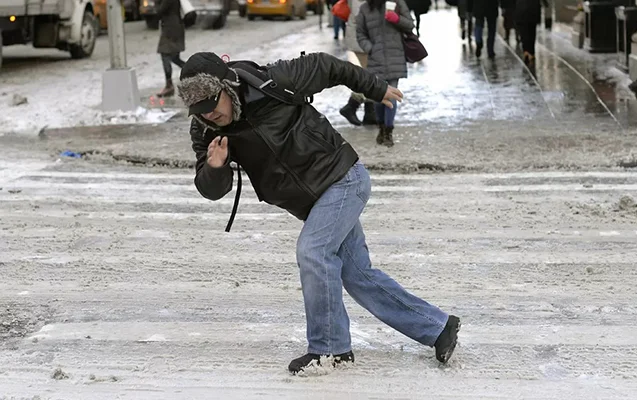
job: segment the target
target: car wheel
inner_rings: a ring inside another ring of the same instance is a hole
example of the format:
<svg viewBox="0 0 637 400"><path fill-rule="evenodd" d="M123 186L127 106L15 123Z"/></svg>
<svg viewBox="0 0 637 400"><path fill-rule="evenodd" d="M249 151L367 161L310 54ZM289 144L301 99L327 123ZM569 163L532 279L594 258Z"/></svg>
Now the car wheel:
<svg viewBox="0 0 637 400"><path fill-rule="evenodd" d="M69 46L69 50L72 58L77 59L86 58L91 56L93 52L99 30L98 23L95 16L92 12L86 11L83 18L81 29L81 36L79 44L74 44Z"/></svg>

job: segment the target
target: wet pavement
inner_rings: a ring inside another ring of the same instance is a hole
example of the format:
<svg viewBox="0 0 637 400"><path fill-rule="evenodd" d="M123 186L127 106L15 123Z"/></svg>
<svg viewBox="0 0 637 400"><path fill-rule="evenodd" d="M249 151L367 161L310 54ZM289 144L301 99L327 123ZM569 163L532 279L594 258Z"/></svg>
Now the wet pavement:
<svg viewBox="0 0 637 400"><path fill-rule="evenodd" d="M490 60L484 55L479 61L473 53L473 46L460 38L455 10L445 10L428 13L422 20L421 37L430 54L425 61L409 66L409 77L398 84L407 97L399 107L395 137L397 144L392 150L374 144L374 128L353 128L337 113L349 96L348 88L340 87L327 90L315 97L314 105L333 122L372 168L412 170L416 169L467 170L549 168L602 168L633 165L637 100L626 88L627 77L615 68L616 55L592 55L573 47L564 29L559 26L552 32L539 30L536 68L529 69L522 62L519 48L507 45L499 35L496 41L496 59ZM188 123L176 98L165 104L151 103L152 87L143 91L143 99L149 107L177 107L181 112L167 124L71 128L45 131L46 141L38 140L27 144L52 152L69 150L141 162L155 162L171 165L192 165L193 157L187 132ZM298 56L300 52L324 51L345 58L342 42L332 40L332 29L311 27L247 51L227 51L231 59L251 59L262 63ZM16 138L3 138L4 143L16 143ZM212 50L222 53L227 52L220 46Z"/></svg>

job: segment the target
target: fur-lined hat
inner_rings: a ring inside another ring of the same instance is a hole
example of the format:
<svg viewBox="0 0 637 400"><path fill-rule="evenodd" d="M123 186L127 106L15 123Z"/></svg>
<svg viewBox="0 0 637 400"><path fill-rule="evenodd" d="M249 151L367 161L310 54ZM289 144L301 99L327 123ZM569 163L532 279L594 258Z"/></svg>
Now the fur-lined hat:
<svg viewBox="0 0 637 400"><path fill-rule="evenodd" d="M189 58L181 71L178 87L179 96L188 108L188 115L198 116L212 111L216 108L222 90L226 91L233 103L233 120L239 120L241 113L241 104L236 90L240 84L238 74L214 53L206 52L199 52Z"/></svg>

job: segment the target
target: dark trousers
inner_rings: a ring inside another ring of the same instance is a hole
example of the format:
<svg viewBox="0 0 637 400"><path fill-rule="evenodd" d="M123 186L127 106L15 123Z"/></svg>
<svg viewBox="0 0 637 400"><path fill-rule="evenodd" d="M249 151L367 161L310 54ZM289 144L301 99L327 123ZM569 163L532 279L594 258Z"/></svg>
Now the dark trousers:
<svg viewBox="0 0 637 400"><path fill-rule="evenodd" d="M520 22L518 21L517 25L522 42L523 51L530 53L531 55L535 55L535 50L536 34L537 24L530 22Z"/></svg>
<svg viewBox="0 0 637 400"><path fill-rule="evenodd" d="M181 68L186 64L180 57L180 53L166 54L162 53L161 56L162 61L166 79L166 81L172 81L172 67L171 63L173 63Z"/></svg>
<svg viewBox="0 0 637 400"><path fill-rule="evenodd" d="M478 46L482 46L483 40L484 21L486 18L488 31L487 42L487 51L489 55L494 54L494 45L496 33L496 28L497 16L493 16L495 17L476 18L475 23L475 31L474 33L475 41Z"/></svg>
<svg viewBox="0 0 637 400"><path fill-rule="evenodd" d="M515 20L514 22L515 14L515 9L510 7L503 9L503 26L508 37L509 31L515 28Z"/></svg>

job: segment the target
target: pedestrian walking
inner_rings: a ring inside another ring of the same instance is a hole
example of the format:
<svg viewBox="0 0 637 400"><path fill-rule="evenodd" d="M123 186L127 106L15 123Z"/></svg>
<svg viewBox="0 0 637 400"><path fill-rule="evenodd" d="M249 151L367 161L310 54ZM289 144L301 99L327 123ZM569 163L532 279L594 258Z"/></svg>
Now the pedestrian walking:
<svg viewBox="0 0 637 400"><path fill-rule="evenodd" d="M399 80L407 77L407 68L403 42L403 35L413 31L414 23L407 5L404 0L391 1L381 0L367 0L360 8L356 21L357 39L360 46L368 55L368 64L367 69L389 83L393 87L398 87ZM393 136L394 122L397 110L397 104L394 100L390 106L380 103L375 104L376 118L378 123L379 131L376 140L378 144L390 147L394 145Z"/></svg>
<svg viewBox="0 0 637 400"><path fill-rule="evenodd" d="M473 0L458 0L457 10L460 21L461 37L464 41L465 37L470 43L471 39L473 26Z"/></svg>
<svg viewBox="0 0 637 400"><path fill-rule="evenodd" d="M548 0L516 0L515 11L515 15L516 25L519 30L520 37L522 42L523 58L526 65L534 64L535 56L535 47L537 26L541 23L541 9L542 5L548 7Z"/></svg>
<svg viewBox="0 0 637 400"><path fill-rule="evenodd" d="M165 77L165 86L162 91L158 93L158 97L169 97L174 95L175 91L172 79L172 65L173 63L181 68L185 63L180 57L180 53L185 51L185 26L181 17L179 0L158 0L157 5L157 13L160 19L161 27L160 38L157 51L161 56Z"/></svg>
<svg viewBox="0 0 637 400"><path fill-rule="evenodd" d="M496 25L499 14L499 0L474 0L473 9L473 14L475 18L475 30L474 34L476 45L476 49L475 53L477 58L481 57L483 46L483 35L485 20L486 20L488 32L487 35L487 52L489 58L494 58L495 56L494 46L496 33Z"/></svg>
<svg viewBox="0 0 637 400"><path fill-rule="evenodd" d="M339 39L339 34L342 29L343 32L343 37L345 37L346 33L346 21L340 18L336 15L332 14L333 18L334 41ZM338 1L339 0L328 0L328 1L330 5L330 9L333 10L334 7Z"/></svg>
<svg viewBox="0 0 637 400"><path fill-rule="evenodd" d="M340 109L340 114L348 120L352 124L356 126L365 125L377 125L373 101L366 99L362 93L356 93L352 92L346 105ZM356 22L356 18L361 6L366 0L347 0L351 11L347 24L348 28L345 34L345 43L347 50L348 61L362 68L367 68L368 56L361 48L357 41ZM361 105L364 104L364 116L362 121L357 117L357 112Z"/></svg>
<svg viewBox="0 0 637 400"><path fill-rule="evenodd" d="M300 101L331 87L343 85L389 107L404 96L400 91L362 68L324 53L314 53L264 66L246 61L224 63L215 53L197 53L190 58L182 70L178 92L193 117L190 128L192 147L196 155L196 174L194 183L201 196L211 200L219 200L233 188L232 161L245 170L260 200L284 209L304 222L295 248L306 314L308 347L307 354L293 360L288 367L290 372L297 373L322 362L321 357L325 355L331 364L354 362L348 315L343 302L343 288L362 306L382 321L415 341L434 348L438 361L448 362L454 350L460 325L459 319L409 293L388 275L372 266L360 217L371 194L370 176L353 148L311 104Z"/></svg>
<svg viewBox="0 0 637 400"><path fill-rule="evenodd" d="M500 0L500 4L502 11L503 20L504 38L505 42L509 43L510 39L510 34L512 30L516 30L516 38L519 39L519 36L516 28L515 27L515 6L516 0Z"/></svg>

